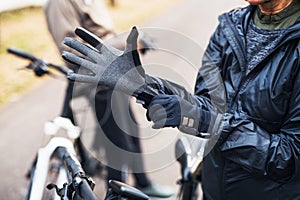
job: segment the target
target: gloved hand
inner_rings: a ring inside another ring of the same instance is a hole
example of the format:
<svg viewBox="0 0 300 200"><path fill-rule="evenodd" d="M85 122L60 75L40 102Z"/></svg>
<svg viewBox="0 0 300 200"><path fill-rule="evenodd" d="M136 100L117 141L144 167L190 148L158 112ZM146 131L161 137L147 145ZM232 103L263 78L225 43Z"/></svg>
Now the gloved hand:
<svg viewBox="0 0 300 200"><path fill-rule="evenodd" d="M157 129L165 127L178 127L180 124L182 116L181 115L181 109L180 100L178 96L172 95L156 95L152 100L148 107L147 112L146 114L149 121L153 121L154 124L153 124L152 128Z"/></svg>
<svg viewBox="0 0 300 200"><path fill-rule="evenodd" d="M76 28L75 33L82 39L92 46L92 47L86 45L72 38L65 38L63 43L87 57L84 58L69 52L63 52L62 56L66 60L76 65L81 66L90 71L90 73L80 73L80 69L78 73L69 73L67 77L71 80L75 80L81 82L95 83L104 86L106 86L112 89L116 89L131 95L145 84L145 72L141 64L137 48L137 43L138 33L137 29L133 27L126 41L126 47L124 51L121 51L106 44L99 38L93 34L82 28Z"/></svg>
<svg viewBox="0 0 300 200"><path fill-rule="evenodd" d="M195 135L199 135L200 134L198 129L200 121L200 111L198 106L193 104L178 96L174 95L159 94L154 97L148 107L146 115L147 115L147 119L153 121L153 125L152 128L157 129L165 127L176 127L183 132Z"/></svg>

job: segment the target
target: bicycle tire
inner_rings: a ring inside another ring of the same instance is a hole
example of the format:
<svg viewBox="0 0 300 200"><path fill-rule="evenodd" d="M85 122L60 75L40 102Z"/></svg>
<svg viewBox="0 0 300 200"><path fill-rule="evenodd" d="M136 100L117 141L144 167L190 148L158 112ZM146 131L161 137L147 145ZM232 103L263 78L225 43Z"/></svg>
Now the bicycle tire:
<svg viewBox="0 0 300 200"><path fill-rule="evenodd" d="M36 165L36 159L30 169L28 177L29 180L27 192L25 196L25 200L29 200L30 198L31 191L33 179L35 169Z"/></svg>
<svg viewBox="0 0 300 200"><path fill-rule="evenodd" d="M61 162L55 156L50 160L49 165L48 172L45 186L47 186L49 184L57 184L58 177L60 172L61 164ZM43 193L43 195L42 200L53 200L60 199L56 197L59 195L57 195L55 190L54 189L50 190L45 187Z"/></svg>

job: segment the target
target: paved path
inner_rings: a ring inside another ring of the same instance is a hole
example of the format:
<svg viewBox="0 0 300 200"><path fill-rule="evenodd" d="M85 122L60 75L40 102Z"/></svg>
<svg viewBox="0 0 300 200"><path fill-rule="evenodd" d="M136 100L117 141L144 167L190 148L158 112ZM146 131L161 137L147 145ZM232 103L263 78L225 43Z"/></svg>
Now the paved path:
<svg viewBox="0 0 300 200"><path fill-rule="evenodd" d="M175 6L163 14L155 17L139 26L139 28L147 27L144 32L151 34L157 43L160 50L144 57L143 60L147 72L156 75L176 81L185 85L188 89L192 90L195 74L201 58L201 54L206 45L210 35L216 26L218 14L239 5L245 5L245 2L240 0L228 0L224 1L216 0L203 1L195 0L186 0L179 5ZM41 143L43 138L42 133L44 122L55 117L59 113L64 92L65 82L60 80L55 80L51 79L36 87L14 101L9 103L0 110L0 148L1 152L0 157L1 162L0 171L1 178L0 187L0 199L22 199L26 190L26 180L24 177L37 150ZM179 175L179 166L174 160L174 143L179 136L178 132L173 129L166 129L158 131L151 130L148 123L145 119L144 110L139 106L135 106L136 111L141 125L141 133L145 157L145 163L150 177L157 182L170 185L175 188L177 187L175 183Z"/></svg>

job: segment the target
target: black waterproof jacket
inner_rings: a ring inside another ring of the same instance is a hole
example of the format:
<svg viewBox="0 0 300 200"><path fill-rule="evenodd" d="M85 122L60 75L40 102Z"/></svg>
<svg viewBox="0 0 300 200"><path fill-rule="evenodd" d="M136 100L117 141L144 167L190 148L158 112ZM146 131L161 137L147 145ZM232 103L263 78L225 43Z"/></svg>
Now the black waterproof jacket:
<svg viewBox="0 0 300 200"><path fill-rule="evenodd" d="M172 94L178 95L196 105L195 109L200 110L199 123L196 127L180 128L184 132L199 135L202 130L213 134L207 146L203 162L202 177L202 187L205 200L293 200L300 199L300 20L284 31L276 48L270 50L269 55L249 72L247 73L247 66L245 40L245 34L255 6L249 6L244 8L235 9L219 16L219 25L210 40L202 60L202 64L197 77L194 95L189 93L181 87L173 83L158 78L147 76L148 92ZM210 111L210 116L205 114Z"/></svg>
<svg viewBox="0 0 300 200"><path fill-rule="evenodd" d="M246 58L245 35L247 27L251 18L251 14L256 7L250 6L244 8L236 9L224 14L219 17L219 25L211 38L200 69L195 87L195 95L206 98L220 113L224 112L217 143L203 160L202 186L205 198L215 200L224 199L229 200L252 199L281 200L300 199L300 71L300 21L284 31L276 48L270 51L268 56L253 69L250 73L246 73L247 63ZM218 118L212 123L219 124Z"/></svg>

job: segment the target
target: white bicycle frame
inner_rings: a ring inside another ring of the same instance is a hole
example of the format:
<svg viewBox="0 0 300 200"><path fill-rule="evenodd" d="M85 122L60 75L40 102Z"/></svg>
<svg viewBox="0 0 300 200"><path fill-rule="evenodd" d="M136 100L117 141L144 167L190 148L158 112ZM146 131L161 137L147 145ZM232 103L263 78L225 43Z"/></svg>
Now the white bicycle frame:
<svg viewBox="0 0 300 200"><path fill-rule="evenodd" d="M46 180L47 180L49 164L51 157L56 149L59 147L64 147L71 154L76 155L73 143L73 140L79 137L80 133L80 127L74 126L70 120L66 118L61 117L57 117L52 121L45 123L44 130L44 134L51 137L50 141L43 147L38 150L37 160L32 181L31 189L30 194L30 200L42 200L43 192L46 186ZM62 187L63 184L68 182L67 172L64 168L60 168L58 179L55 184L59 187ZM67 131L68 137L64 137L56 136L59 130L59 129L63 129ZM57 196L58 200L59 198L58 194Z"/></svg>

